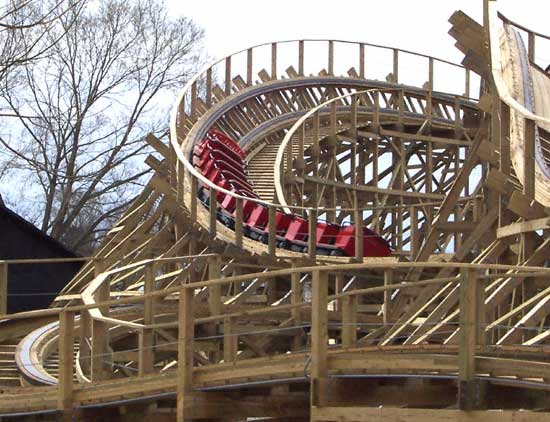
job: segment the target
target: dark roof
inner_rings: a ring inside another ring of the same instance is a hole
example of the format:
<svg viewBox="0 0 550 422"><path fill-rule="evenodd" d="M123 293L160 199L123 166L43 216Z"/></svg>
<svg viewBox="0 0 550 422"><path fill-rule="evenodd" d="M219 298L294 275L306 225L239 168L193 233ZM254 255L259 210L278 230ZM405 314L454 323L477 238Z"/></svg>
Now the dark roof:
<svg viewBox="0 0 550 422"><path fill-rule="evenodd" d="M23 230L33 236L46 242L51 245L52 248L60 250L61 253L70 257L75 257L79 256L63 245L63 244L35 226L13 211L6 207L0 196L0 216L10 220L17 225Z"/></svg>

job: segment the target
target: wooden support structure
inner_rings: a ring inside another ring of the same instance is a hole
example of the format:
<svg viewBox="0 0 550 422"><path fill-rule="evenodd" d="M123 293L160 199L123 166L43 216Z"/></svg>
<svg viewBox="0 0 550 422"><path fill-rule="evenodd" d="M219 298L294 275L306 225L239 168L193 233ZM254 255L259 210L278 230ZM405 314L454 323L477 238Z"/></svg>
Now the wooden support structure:
<svg viewBox="0 0 550 422"><path fill-rule="evenodd" d="M328 316L327 312L328 298L328 273L316 270L312 272L312 289L311 344L311 375L310 379L311 391L311 406L322 406L326 396L326 387L328 372L327 354L328 350Z"/></svg>
<svg viewBox="0 0 550 422"><path fill-rule="evenodd" d="M73 391L74 355L74 341L75 337L74 332L74 312L68 311L62 311L59 317L59 341L58 345L59 353L58 399L58 409L62 414L63 421L72 421L73 411Z"/></svg>
<svg viewBox="0 0 550 422"><path fill-rule="evenodd" d="M192 399L191 394L193 390L193 352L194 336L193 291L192 289L184 287L180 289L178 311L178 359L177 382L177 388L176 392L177 398L177 403L176 416L178 422L184 422L186 419L186 414L192 406Z"/></svg>
<svg viewBox="0 0 550 422"><path fill-rule="evenodd" d="M178 101L170 146L151 135L146 140L158 154L145 160L155 175L107 235L95 255L48 309L7 316L8 272L15 263L0 260L1 353L17 344L13 366L30 383L54 385L50 368L59 364L58 386L6 388L0 400L0 415L48 410L59 411L66 420L76 417L74 409L123 402L116 411L122 421L140 413L140 419L239 420L254 418L355 422L375 420L534 420L547 418L546 393L550 373L543 348L549 337L550 271L544 265L550 251L550 183L543 165L549 161L550 80L536 62L535 46L542 35L523 29L504 17L504 36L493 34L502 26L491 3L486 1L483 26L459 11L451 16L451 33L464 57L464 66L392 47L322 40L322 69L316 69L313 39L253 46L227 57L190 79ZM409 56L427 68L422 87L407 86ZM380 81L371 62L383 51L387 81ZM528 34L528 50L524 52L510 31L514 26ZM450 74L457 75L458 92L438 92ZM481 99L467 99L476 79L481 78ZM77 336L80 361L73 361ZM143 398L164 398L144 406ZM163 399L176 393L176 404ZM491 385L481 378L490 373ZM353 54L340 54L348 46ZM492 412L480 411L491 404Z"/></svg>

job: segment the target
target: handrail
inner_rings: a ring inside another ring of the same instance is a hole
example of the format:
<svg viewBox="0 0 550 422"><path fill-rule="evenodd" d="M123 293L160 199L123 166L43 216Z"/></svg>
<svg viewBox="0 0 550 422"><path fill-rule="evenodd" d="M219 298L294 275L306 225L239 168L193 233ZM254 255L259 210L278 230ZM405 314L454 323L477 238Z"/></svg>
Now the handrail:
<svg viewBox="0 0 550 422"><path fill-rule="evenodd" d="M140 261L121 267L101 273L91 281L85 290L81 294L82 301L86 305L96 305L88 310L92 319L113 325L114 324L123 326L134 329L142 330L148 328L148 325L130 322L104 316L100 309L101 305L98 305L94 297L97 290L111 275L120 273L129 270L145 266L152 263L162 262L165 263L178 262L196 259L212 258L219 255L215 254L205 254L201 255L195 255L179 257L161 258L153 258ZM141 294L140 298L145 296Z"/></svg>
<svg viewBox="0 0 550 422"><path fill-rule="evenodd" d="M544 39L550 40L550 35L543 34L536 31L531 30L524 26L513 21L505 16L500 12L497 12L497 16L504 22L509 24L519 29Z"/></svg>
<svg viewBox="0 0 550 422"><path fill-rule="evenodd" d="M255 279L266 279L290 275L294 273L302 273L315 271L335 273L339 272L367 270L425 268L446 268L505 271L510 270L520 270L525 272L527 276L532 277L536 274L546 274L550 277L550 268L516 265L438 262L398 262L393 258L375 258L371 260L365 258L365 262L362 263L296 267L266 272L253 273L242 275L189 283L182 285L141 295L114 300L108 300L85 305L73 305L61 308L53 308L37 311L29 311L5 315L0 315L0 320L13 320L35 318L57 315L64 311L78 312L104 306L133 304L141 302L145 299L168 296L180 292L182 288L189 289L195 289L214 286ZM510 277L508 273L501 276Z"/></svg>

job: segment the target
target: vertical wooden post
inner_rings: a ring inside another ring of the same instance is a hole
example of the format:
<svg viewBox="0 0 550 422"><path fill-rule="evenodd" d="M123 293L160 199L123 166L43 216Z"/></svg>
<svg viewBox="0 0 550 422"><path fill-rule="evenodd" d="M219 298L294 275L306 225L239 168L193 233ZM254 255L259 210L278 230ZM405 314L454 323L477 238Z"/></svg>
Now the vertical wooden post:
<svg viewBox="0 0 550 422"><path fill-rule="evenodd" d="M230 317L224 317L224 335L223 340L224 342L223 346L224 350L224 362L233 362L237 359L238 345L238 335L235 329L235 319Z"/></svg>
<svg viewBox="0 0 550 422"><path fill-rule="evenodd" d="M384 325L385 325L391 322L390 316L391 310L391 300L392 290L384 290L384 299L382 312L383 314L383 321ZM384 286L386 287L393 284L393 269L384 269Z"/></svg>
<svg viewBox="0 0 550 422"><path fill-rule="evenodd" d="M365 77L365 45L361 43L360 45L359 43L359 77L362 79L366 78Z"/></svg>
<svg viewBox="0 0 550 422"><path fill-rule="evenodd" d="M271 77L273 80L277 79L277 43L272 43L271 54Z"/></svg>
<svg viewBox="0 0 550 422"><path fill-rule="evenodd" d="M328 43L328 74L330 75L334 75L334 41L330 40Z"/></svg>
<svg viewBox="0 0 550 422"><path fill-rule="evenodd" d="M231 83L232 85L231 76L231 56L227 56L225 60L225 95L228 96L231 94Z"/></svg>
<svg viewBox="0 0 550 422"><path fill-rule="evenodd" d="M198 182L195 176L190 173L189 174L191 188L190 207L190 218L192 221L196 221L197 215L197 204L198 186Z"/></svg>
<svg viewBox="0 0 550 422"><path fill-rule="evenodd" d="M300 282L301 272L293 272L291 275L291 304L297 304L302 302L302 290ZM294 325L297 326L301 324L301 313L300 309L294 308L291 310L291 314L294 321ZM298 333L293 340L293 350L298 350L301 348L302 340L302 336ZM293 268L296 268L297 266L296 262L292 263Z"/></svg>
<svg viewBox="0 0 550 422"><path fill-rule="evenodd" d="M504 175L508 176L510 172L511 159L510 154L510 109L508 105L501 101L500 102L500 127L499 160L499 169ZM499 227L505 226L508 222L505 216L507 211L507 206L504 201L504 197L501 193L499 203Z"/></svg>
<svg viewBox="0 0 550 422"><path fill-rule="evenodd" d="M355 345L357 337L357 295L351 296L346 296L342 299L343 305L341 310L342 316L342 330L341 334L342 340L342 346L345 348L353 347Z"/></svg>
<svg viewBox="0 0 550 422"><path fill-rule="evenodd" d="M235 243L237 247L242 248L243 242L243 198L236 198L235 219Z"/></svg>
<svg viewBox="0 0 550 422"><path fill-rule="evenodd" d="M8 262L0 262L0 315L7 315L7 309L8 295L7 297L8 289Z"/></svg>
<svg viewBox="0 0 550 422"><path fill-rule="evenodd" d="M464 95L467 99L470 98L470 69L466 68L465 69L465 90Z"/></svg>
<svg viewBox="0 0 550 422"><path fill-rule="evenodd" d="M428 78L429 88L428 86L429 91L432 91L433 90L434 78L434 61L433 57L429 57L428 70Z"/></svg>
<svg viewBox="0 0 550 422"><path fill-rule="evenodd" d="M523 175L523 193L532 200L534 198L535 188L535 121L528 119L524 119L524 151L523 164L524 168Z"/></svg>
<svg viewBox="0 0 550 422"><path fill-rule="evenodd" d="M191 89L191 107L190 114L193 119L197 118L197 83L196 81L192 84Z"/></svg>
<svg viewBox="0 0 550 422"><path fill-rule="evenodd" d="M193 388L193 352L194 330L193 301L194 294L193 289L183 287L180 291L179 296L179 301L178 324L179 329L178 336L178 361L177 396L177 422L185 422L186 408L192 407L192 401L190 396Z"/></svg>
<svg viewBox="0 0 550 422"><path fill-rule="evenodd" d="M107 355L109 342L109 332L108 325L102 321L92 320L92 337L91 360L91 377L92 381L102 380L108 378L108 374L106 369L109 359ZM95 300L97 303L109 300L110 296L110 288L109 281L105 280L97 289L95 295ZM106 270L104 260L100 258L94 261L94 275L97 277ZM100 306L99 309L104 316L108 316L109 306Z"/></svg>
<svg viewBox="0 0 550 422"><path fill-rule="evenodd" d="M182 162L176 157L176 199L178 206L184 203L184 198L185 168ZM177 231L177 239L179 240L185 234L183 224L180 222L178 222L176 227Z"/></svg>
<svg viewBox="0 0 550 422"><path fill-rule="evenodd" d="M298 72L299 76L304 76L304 41L300 39L299 43L298 62Z"/></svg>
<svg viewBox="0 0 550 422"><path fill-rule="evenodd" d="M420 247L419 227L418 218L418 208L412 205L409 209L410 231L410 244L411 260L415 259Z"/></svg>
<svg viewBox="0 0 550 422"><path fill-rule="evenodd" d="M153 371L154 361L154 333L152 329L148 328L145 328L139 332L139 375L142 376ZM155 266L154 262L146 264L144 272L144 294L152 293L155 289ZM144 304L144 325L150 325L154 323L154 298L146 298Z"/></svg>
<svg viewBox="0 0 550 422"><path fill-rule="evenodd" d="M217 232L217 191L212 188L210 189L209 210L209 232L212 237L215 237Z"/></svg>
<svg viewBox="0 0 550 422"><path fill-rule="evenodd" d="M308 258L315 261L317 250L316 251L317 238L317 209L312 207L309 211L308 222ZM317 200L315 197L315 203Z"/></svg>
<svg viewBox="0 0 550 422"><path fill-rule="evenodd" d="M209 310L211 315L217 315L221 314L222 309L221 296L221 285L216 285L208 287L208 302ZM208 276L209 280L220 279L221 277L221 256L217 255L209 259Z"/></svg>
<svg viewBox="0 0 550 422"><path fill-rule="evenodd" d="M392 82L396 84L399 83L399 50L394 48L393 53L393 80Z"/></svg>
<svg viewBox="0 0 550 422"><path fill-rule="evenodd" d="M328 315L327 311L328 289L328 273L324 271L314 270L312 273L312 298L311 319L312 323L311 330L311 378L310 376L311 402L311 406L322 406L325 398L324 390L325 390L328 373L327 359L328 345Z"/></svg>
<svg viewBox="0 0 550 422"><path fill-rule="evenodd" d="M364 253L363 248L363 235L364 237L363 228L363 223L362 212L359 207L358 194L355 189L353 192L353 200L354 206L353 215L353 219L355 227L355 259L360 262L362 262Z"/></svg>
<svg viewBox="0 0 550 422"><path fill-rule="evenodd" d="M211 67L207 69L206 76L206 105L209 109L210 108L212 104L212 69Z"/></svg>
<svg viewBox="0 0 550 422"><path fill-rule="evenodd" d="M476 370L475 365L475 356L478 331L476 318L478 299L477 300L478 283L476 270L468 268L461 268L460 293L460 324L459 371L459 408L463 410L472 410L475 406L475 393L474 378Z"/></svg>
<svg viewBox="0 0 550 422"><path fill-rule="evenodd" d="M532 32L528 32L528 55L529 59L531 62L535 62L535 34Z"/></svg>
<svg viewBox="0 0 550 422"><path fill-rule="evenodd" d="M338 294L343 292L344 285L345 281L345 277L343 273L339 272L335 274L335 287L334 285L335 294ZM337 299L336 300L336 310L338 311L342 311L343 302L343 298L339 298Z"/></svg>
<svg viewBox="0 0 550 422"><path fill-rule="evenodd" d="M276 208L270 204L268 207L268 252L270 256L275 256L276 252L276 231L277 229L275 221L276 213Z"/></svg>
<svg viewBox="0 0 550 422"><path fill-rule="evenodd" d="M247 85L251 86L252 84L252 79L253 59L253 50L254 49L250 48L247 51Z"/></svg>
<svg viewBox="0 0 550 422"><path fill-rule="evenodd" d="M373 122L372 120L373 129L375 132L379 132L380 126L380 104L379 91L374 91L373 94L374 105L373 114Z"/></svg>
<svg viewBox="0 0 550 422"><path fill-rule="evenodd" d="M62 419L65 421L72 421L73 397L72 399L73 391L74 345L74 312L66 311L62 311L59 316L59 342L58 344L59 358L58 393L58 408L62 413Z"/></svg>

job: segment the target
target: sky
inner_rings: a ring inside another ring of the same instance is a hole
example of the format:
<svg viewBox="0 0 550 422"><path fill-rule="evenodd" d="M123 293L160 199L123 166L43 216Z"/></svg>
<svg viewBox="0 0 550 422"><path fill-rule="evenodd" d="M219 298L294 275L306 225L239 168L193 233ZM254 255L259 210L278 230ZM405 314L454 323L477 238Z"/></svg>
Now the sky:
<svg viewBox="0 0 550 422"><path fill-rule="evenodd" d="M218 58L259 43L302 38L338 39L388 45L431 55L453 61L461 61L462 55L454 46L454 40L447 33L450 27L448 20L453 12L460 9L481 23L483 0L368 0L356 1L344 0L336 1L316 0L279 0L272 2L243 0L221 1L203 1L168 0L168 5L173 13L190 17L206 31L205 47L211 58ZM498 0L497 4L501 12L507 17L536 31L549 34L550 0ZM546 52L541 48L536 54L545 62L550 62L550 43Z"/></svg>

